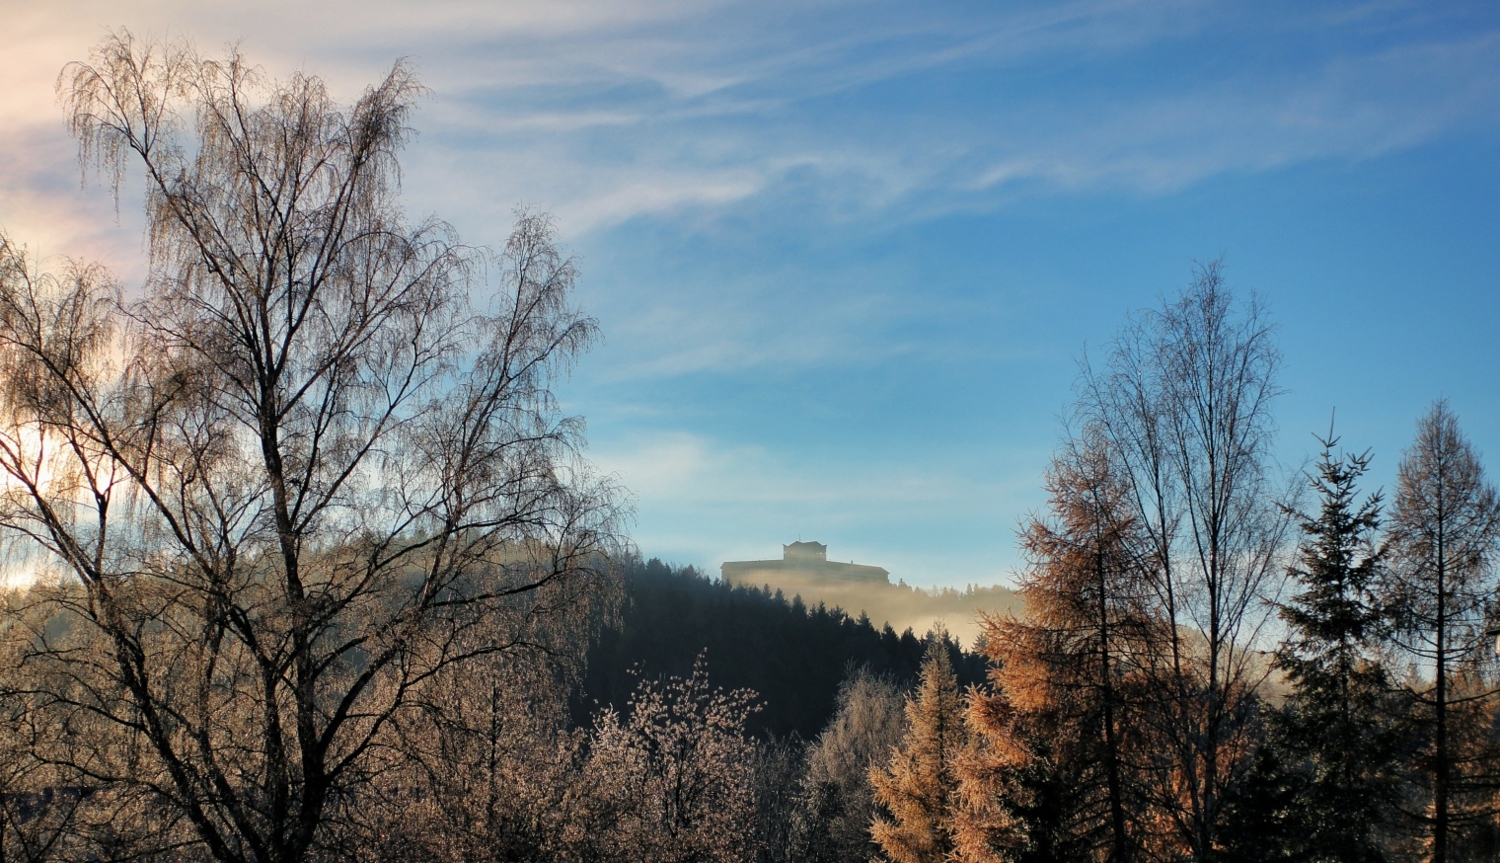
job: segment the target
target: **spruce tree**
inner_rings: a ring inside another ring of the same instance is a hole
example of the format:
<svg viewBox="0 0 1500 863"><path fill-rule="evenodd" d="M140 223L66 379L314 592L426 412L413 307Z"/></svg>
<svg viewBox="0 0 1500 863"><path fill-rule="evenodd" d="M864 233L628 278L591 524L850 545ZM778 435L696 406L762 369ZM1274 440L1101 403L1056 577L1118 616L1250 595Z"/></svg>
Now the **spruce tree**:
<svg viewBox="0 0 1500 863"><path fill-rule="evenodd" d="M1283 763L1300 763L1303 769L1293 803L1299 814L1305 860L1350 863L1385 860L1381 833L1390 818L1397 739L1384 709L1390 685L1385 668L1375 659L1382 615L1371 593L1384 563L1384 550L1371 543L1380 521L1381 503L1378 492L1358 501L1357 483L1369 466L1369 453L1334 455L1337 437L1327 437L1311 484L1320 505L1316 515L1298 517L1303 540L1289 575L1300 590L1279 610L1288 627L1288 637L1273 661L1291 688L1278 727Z"/></svg>
<svg viewBox="0 0 1500 863"><path fill-rule="evenodd" d="M888 767L872 769L870 776L877 802L890 813L890 818L876 816L870 831L891 863L946 863L954 849L953 829L958 797L957 764L966 746L962 699L950 660L947 640L941 633L929 636L917 691L906 702L908 731L901 747L893 753Z"/></svg>

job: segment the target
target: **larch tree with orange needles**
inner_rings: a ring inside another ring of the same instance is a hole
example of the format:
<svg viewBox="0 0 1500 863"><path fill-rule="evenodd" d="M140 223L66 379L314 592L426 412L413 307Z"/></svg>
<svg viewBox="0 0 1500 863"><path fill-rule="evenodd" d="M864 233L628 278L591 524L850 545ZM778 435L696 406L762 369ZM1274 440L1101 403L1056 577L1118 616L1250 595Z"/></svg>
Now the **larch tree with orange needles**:
<svg viewBox="0 0 1500 863"><path fill-rule="evenodd" d="M955 820L958 803L958 765L967 745L963 701L942 634L929 636L916 691L906 701L907 730L902 746L894 752L887 766L874 768L869 775L877 801L891 816L876 816L871 828L872 836L891 863L945 863L953 852Z"/></svg>
<svg viewBox="0 0 1500 863"><path fill-rule="evenodd" d="M966 831L966 859L1095 859L1124 862L1138 856L1143 803L1138 772L1128 751L1140 745L1139 718L1141 641L1158 633L1142 607L1131 554L1133 521L1098 436L1072 441L1054 460L1048 472L1049 512L1028 521L1021 538L1029 563L1019 589L1026 602L1022 616L986 619L983 644L992 665L992 694L975 696L969 719L982 744L975 748L980 762L965 772L964 791L971 811L999 810L977 821L1002 828L989 837L983 829Z"/></svg>

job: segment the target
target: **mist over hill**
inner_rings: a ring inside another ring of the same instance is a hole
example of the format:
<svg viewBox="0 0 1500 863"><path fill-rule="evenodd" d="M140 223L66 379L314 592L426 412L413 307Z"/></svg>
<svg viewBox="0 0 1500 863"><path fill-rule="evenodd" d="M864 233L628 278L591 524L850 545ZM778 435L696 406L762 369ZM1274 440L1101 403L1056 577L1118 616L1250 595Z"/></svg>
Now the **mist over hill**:
<svg viewBox="0 0 1500 863"><path fill-rule="evenodd" d="M1022 612L1023 603L1017 592L1001 586L968 585L962 590L949 587L926 589L913 587L898 579L894 584L882 567L828 560L826 544L798 541L784 546L782 559L724 562L720 569L725 583L777 591L801 598L805 603L843 609L852 615L866 614L875 626L889 625L898 632L908 628L919 634L942 626L964 647L974 650L979 633L979 620L983 614L999 615Z"/></svg>
<svg viewBox="0 0 1500 863"><path fill-rule="evenodd" d="M864 613L876 627L888 625L897 631L908 629L922 634L941 624L966 649L975 650L981 614L1020 613L1024 603L1017 593L1005 587L970 585L962 590L947 587L926 589L910 586L901 581L894 584L867 584L845 583L788 575L771 582L763 582L762 587L800 598L806 604L841 608L855 615Z"/></svg>

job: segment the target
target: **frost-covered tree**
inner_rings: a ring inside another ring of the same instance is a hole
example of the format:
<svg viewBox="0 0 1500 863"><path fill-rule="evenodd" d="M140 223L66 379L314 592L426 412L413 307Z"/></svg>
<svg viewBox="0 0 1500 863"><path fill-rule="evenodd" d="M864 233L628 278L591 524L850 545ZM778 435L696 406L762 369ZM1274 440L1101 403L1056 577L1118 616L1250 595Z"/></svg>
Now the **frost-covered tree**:
<svg viewBox="0 0 1500 863"><path fill-rule="evenodd" d="M586 798L568 841L574 854L586 859L672 863L728 863L745 860L754 853L757 749L746 735L746 722L755 708L756 694L745 689L727 693L710 685L705 662L700 658L690 677L641 682L623 717L608 709L597 720L576 792Z"/></svg>
<svg viewBox="0 0 1500 863"><path fill-rule="evenodd" d="M849 676L840 687L835 714L818 738L809 745L802 785L803 805L798 828L798 846L809 863L820 863L869 858L877 849L871 839L870 828L877 811L870 776L872 768L887 766L906 733L903 695L895 682L861 667Z"/></svg>

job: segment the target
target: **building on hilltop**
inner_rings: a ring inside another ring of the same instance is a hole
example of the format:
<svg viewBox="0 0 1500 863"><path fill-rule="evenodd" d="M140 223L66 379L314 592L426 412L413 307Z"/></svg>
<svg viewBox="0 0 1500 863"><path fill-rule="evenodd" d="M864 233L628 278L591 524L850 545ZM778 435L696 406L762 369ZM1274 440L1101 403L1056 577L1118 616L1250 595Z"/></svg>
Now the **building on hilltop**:
<svg viewBox="0 0 1500 863"><path fill-rule="evenodd" d="M783 546L783 558L779 560L734 561L721 563L721 577L726 583L755 585L778 583L790 578L814 581L889 585L889 572L882 567L827 561L827 546L821 543L797 541Z"/></svg>
<svg viewBox="0 0 1500 863"><path fill-rule="evenodd" d="M827 562L827 545L816 542L805 542L800 540L788 545L783 545L783 561L814 562ZM762 561L768 563L775 563L775 561Z"/></svg>

